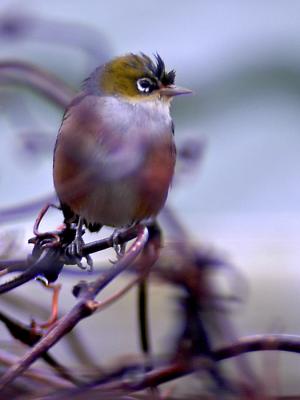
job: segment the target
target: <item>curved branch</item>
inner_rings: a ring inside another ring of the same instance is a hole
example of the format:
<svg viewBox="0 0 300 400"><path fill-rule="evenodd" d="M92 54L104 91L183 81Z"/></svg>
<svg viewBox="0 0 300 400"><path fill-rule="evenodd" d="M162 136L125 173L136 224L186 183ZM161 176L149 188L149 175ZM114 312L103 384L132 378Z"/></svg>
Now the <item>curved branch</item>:
<svg viewBox="0 0 300 400"><path fill-rule="evenodd" d="M45 251L45 255L40 257L37 261L32 263L33 264L28 263L28 268L23 272L15 278L11 280L0 285L0 294L5 293L19 286L24 284L33 279L47 270L49 270L49 267L53 267L53 273L54 271L58 274L61 270L64 264L59 260L61 253L61 249L56 249L52 248ZM7 272L12 272L16 267L25 265L25 260L23 265L23 261L18 264L13 264L7 267ZM5 273L5 269L1 271Z"/></svg>
<svg viewBox="0 0 300 400"><path fill-rule="evenodd" d="M167 365L157 365L153 370L146 372L141 378L141 371L145 371L145 363L137 363L123 367L119 367L115 370L91 382L85 384L79 388L69 391L68 394L77 394L83 392L87 389L91 389L96 386L103 390L102 394L123 391L137 391L169 382L173 380L208 367L210 362L209 358L201 356L190 359L185 359L177 360ZM274 334L270 335L256 335L242 338L235 343L213 351L211 355L214 361L222 361L249 352L257 351L276 350L291 352L296 353L300 353L300 336L279 334ZM140 371L136 376L135 382L133 373L130 382L124 378L128 373L133 371ZM116 381L112 382L113 378Z"/></svg>
<svg viewBox="0 0 300 400"><path fill-rule="evenodd" d="M23 85L39 92L55 103L64 108L68 105L75 94L75 91L67 85L66 85L64 81L56 77L50 73L29 63L17 61L7 61L3 62L0 62L0 83L5 84L10 84L15 83Z"/></svg>
<svg viewBox="0 0 300 400"><path fill-rule="evenodd" d="M274 350L290 352L296 353L300 353L300 336L295 335L273 334L271 335L256 335L242 338L235 343L212 352L213 359L216 361L222 361L248 352ZM201 362L201 357L200 360L200 364L196 359L193 363L187 362L175 362L174 364L151 371L145 374L144 379L137 384L129 387L135 390L137 390L151 386L161 384L195 371L207 364Z"/></svg>
<svg viewBox="0 0 300 400"><path fill-rule="evenodd" d="M78 294L79 300L75 306L63 317L59 320L56 326L51 330L29 351L2 376L0 380L0 390L13 381L21 374L37 359L46 351L71 330L83 319L91 315L97 309L92 306L95 304L95 298L98 293L111 282L114 278L128 267L142 251L148 239L148 228L139 226L138 231L138 235L136 239L124 256L106 272L101 275L94 281L82 287Z"/></svg>
<svg viewBox="0 0 300 400"><path fill-rule="evenodd" d="M214 354L214 360L219 361L238 356L245 353L257 351L269 351L274 350L290 352L296 353L300 353L300 336L296 335L282 334L275 334L265 335L260 335L247 336L230 345L215 351Z"/></svg>

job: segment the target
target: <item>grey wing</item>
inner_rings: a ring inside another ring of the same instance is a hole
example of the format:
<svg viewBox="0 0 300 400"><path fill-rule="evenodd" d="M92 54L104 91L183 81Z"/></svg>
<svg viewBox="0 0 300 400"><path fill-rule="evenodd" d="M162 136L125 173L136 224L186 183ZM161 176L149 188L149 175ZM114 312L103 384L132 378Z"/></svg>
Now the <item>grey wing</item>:
<svg viewBox="0 0 300 400"><path fill-rule="evenodd" d="M84 96L80 95L70 106L62 125L62 129L65 137L69 137L69 146L73 155L77 157L77 161L97 172L98 180L112 180L121 179L130 175L139 168L145 158L146 144L141 139L142 135L139 131L140 127L136 125L134 118L135 113L131 105L127 105L114 98L96 96L88 95Z"/></svg>

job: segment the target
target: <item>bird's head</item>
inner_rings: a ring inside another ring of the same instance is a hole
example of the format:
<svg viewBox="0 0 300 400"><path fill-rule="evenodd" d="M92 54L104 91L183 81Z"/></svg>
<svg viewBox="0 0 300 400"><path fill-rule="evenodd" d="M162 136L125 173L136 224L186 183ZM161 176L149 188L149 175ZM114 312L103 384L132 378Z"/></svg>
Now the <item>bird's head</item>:
<svg viewBox="0 0 300 400"><path fill-rule="evenodd" d="M175 86L175 70L167 72L162 58L156 53L154 62L148 55L142 54L130 54L118 57L107 63L100 69L100 73L97 78L97 83L102 94L119 97L127 101L130 101L135 103L143 101L156 100L160 100L169 102L174 96L178 95L191 93L191 90Z"/></svg>

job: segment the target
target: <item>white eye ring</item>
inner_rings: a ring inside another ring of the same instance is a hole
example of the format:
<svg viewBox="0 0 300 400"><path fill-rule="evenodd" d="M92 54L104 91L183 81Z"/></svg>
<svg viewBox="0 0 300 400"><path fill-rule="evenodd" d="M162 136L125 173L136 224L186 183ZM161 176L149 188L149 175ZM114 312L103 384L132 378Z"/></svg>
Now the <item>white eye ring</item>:
<svg viewBox="0 0 300 400"><path fill-rule="evenodd" d="M152 81L148 78L144 77L146 78L141 78L137 80L136 84L139 91L145 93L149 93L152 85Z"/></svg>

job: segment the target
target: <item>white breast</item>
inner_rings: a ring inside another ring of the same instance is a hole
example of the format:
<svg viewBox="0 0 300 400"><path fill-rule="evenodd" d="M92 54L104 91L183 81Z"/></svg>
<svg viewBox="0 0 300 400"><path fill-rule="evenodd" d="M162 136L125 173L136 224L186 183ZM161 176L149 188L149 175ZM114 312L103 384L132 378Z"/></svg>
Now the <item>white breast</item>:
<svg viewBox="0 0 300 400"><path fill-rule="evenodd" d="M166 102L158 100L133 102L127 102L115 97L109 97L101 98L97 97L98 101L101 101L101 118L105 118L105 124L110 127L112 132L117 131L123 130L122 134L126 135L127 133L132 139L136 135L141 137L141 134L159 136L168 132L171 128L172 121L170 114L170 104Z"/></svg>
<svg viewBox="0 0 300 400"><path fill-rule="evenodd" d="M146 159L153 143L165 142L172 143L172 123L168 104L161 101L145 101L137 103L131 103L123 101L115 97L108 97L89 95L83 98L72 106L72 110L64 122L62 128L65 137L70 133L70 145L75 146L78 154L78 159L83 160L83 165L86 170L82 176L74 179L87 194L79 206L74 207L74 211L91 223L98 223L111 226L122 226L132 223L138 202L139 189L137 182ZM63 193L59 197L69 204Z"/></svg>

